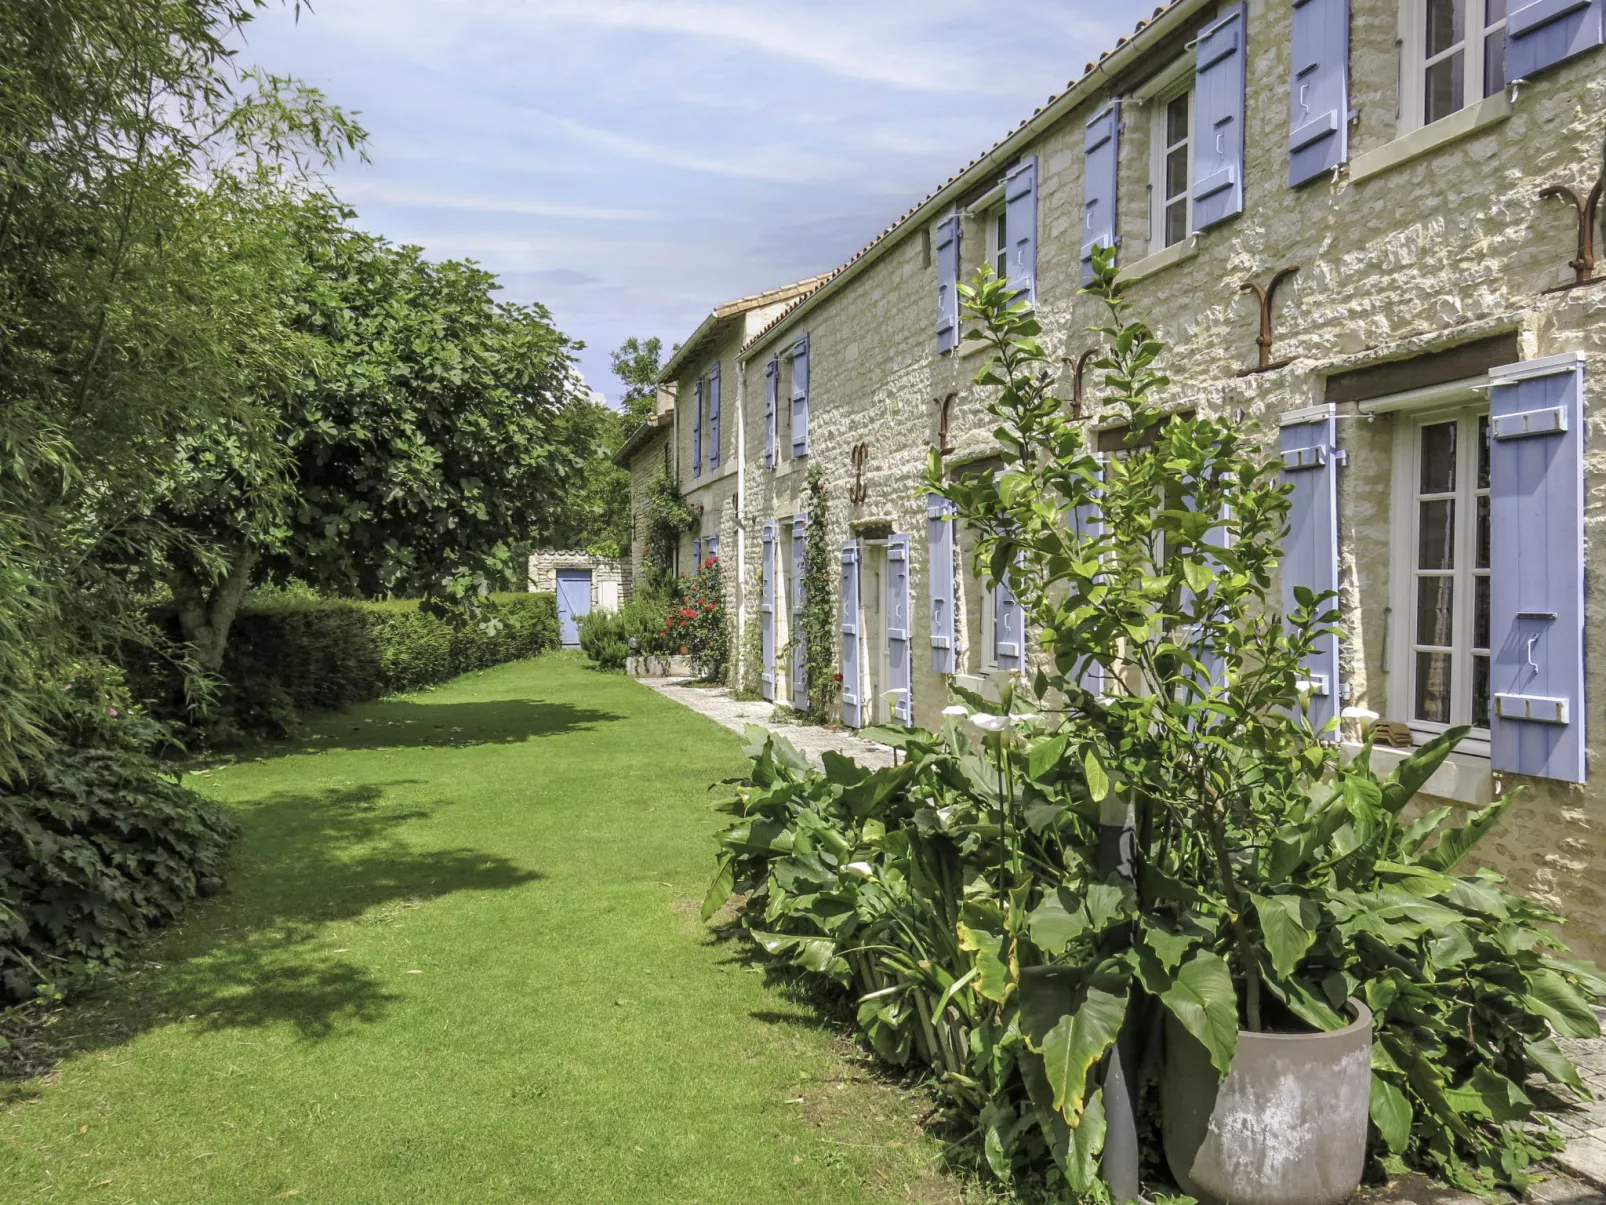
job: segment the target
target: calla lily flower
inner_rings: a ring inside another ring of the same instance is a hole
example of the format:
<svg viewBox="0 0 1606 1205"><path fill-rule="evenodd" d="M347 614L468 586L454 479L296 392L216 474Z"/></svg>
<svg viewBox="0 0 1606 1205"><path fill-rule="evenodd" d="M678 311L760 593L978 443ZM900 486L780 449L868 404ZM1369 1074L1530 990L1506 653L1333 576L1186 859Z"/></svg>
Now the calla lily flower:
<svg viewBox="0 0 1606 1205"><path fill-rule="evenodd" d="M843 868L844 872L866 880L871 879L875 873L870 863L860 861L846 864Z"/></svg>
<svg viewBox="0 0 1606 1205"><path fill-rule="evenodd" d="M1010 717L987 714L978 714L971 717L971 722L978 728L985 732L992 733L1002 732L1010 726Z"/></svg>
<svg viewBox="0 0 1606 1205"><path fill-rule="evenodd" d="M971 714L967 708L961 705L951 705L943 709L941 714L952 717L961 718L967 717Z"/></svg>

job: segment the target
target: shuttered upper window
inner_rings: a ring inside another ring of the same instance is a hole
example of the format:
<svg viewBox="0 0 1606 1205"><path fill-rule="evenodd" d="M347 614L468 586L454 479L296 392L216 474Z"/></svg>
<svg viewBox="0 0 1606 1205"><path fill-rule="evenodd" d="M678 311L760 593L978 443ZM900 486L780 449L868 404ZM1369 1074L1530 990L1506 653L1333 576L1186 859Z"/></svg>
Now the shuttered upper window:
<svg viewBox="0 0 1606 1205"><path fill-rule="evenodd" d="M1192 172L1191 112L1193 93L1190 83L1158 96L1153 106L1151 189L1155 208L1152 216L1154 240L1151 250L1159 250L1182 241L1192 230L1190 187Z"/></svg>
<svg viewBox="0 0 1606 1205"><path fill-rule="evenodd" d="M1402 105L1402 119L1407 129L1430 124L1501 90L1506 84L1506 32L1507 0L1405 0L1401 31L1402 51L1406 57L1405 94Z"/></svg>

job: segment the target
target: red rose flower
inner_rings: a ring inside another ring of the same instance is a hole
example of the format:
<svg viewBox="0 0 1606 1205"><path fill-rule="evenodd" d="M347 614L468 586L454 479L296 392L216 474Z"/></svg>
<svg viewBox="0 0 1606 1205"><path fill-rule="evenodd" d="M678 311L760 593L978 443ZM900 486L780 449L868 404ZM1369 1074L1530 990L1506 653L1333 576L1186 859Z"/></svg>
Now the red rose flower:
<svg viewBox="0 0 1606 1205"><path fill-rule="evenodd" d="M843 677L842 673L838 672L833 674L833 680L839 683L843 681Z"/></svg>

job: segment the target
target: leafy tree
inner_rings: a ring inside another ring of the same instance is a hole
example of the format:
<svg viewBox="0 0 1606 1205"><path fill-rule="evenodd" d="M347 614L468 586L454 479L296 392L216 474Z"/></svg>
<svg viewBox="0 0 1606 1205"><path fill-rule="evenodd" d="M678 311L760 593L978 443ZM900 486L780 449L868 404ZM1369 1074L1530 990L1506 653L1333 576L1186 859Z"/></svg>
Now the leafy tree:
<svg viewBox="0 0 1606 1205"><path fill-rule="evenodd" d="M610 353L612 372L626 387L621 399L621 409L629 421L627 431L652 418L656 412L657 398L657 383L662 367L662 340L655 336L642 339L632 335L617 349Z"/></svg>
<svg viewBox="0 0 1606 1205"><path fill-rule="evenodd" d="M341 225L348 212L309 201L299 231L308 269L293 301L296 331L318 344L310 369L283 394L269 397L278 447L270 452L224 428L195 441L163 517L186 537L173 545L166 568L183 632L204 669L220 666L230 624L247 587L260 577L297 577L329 592L356 595L415 594L450 604L481 594L507 578L511 545L524 540L559 508L583 462L585 446L566 411L574 384L570 341L554 329L544 308L496 302L494 277L470 263L426 261L417 247L398 247Z"/></svg>

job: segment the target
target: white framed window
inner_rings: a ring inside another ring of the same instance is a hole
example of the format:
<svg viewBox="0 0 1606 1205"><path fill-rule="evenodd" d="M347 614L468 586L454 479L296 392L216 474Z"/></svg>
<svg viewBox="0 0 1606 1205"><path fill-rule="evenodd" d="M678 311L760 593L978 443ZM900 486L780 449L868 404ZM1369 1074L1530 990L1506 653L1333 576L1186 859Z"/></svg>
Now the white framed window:
<svg viewBox="0 0 1606 1205"><path fill-rule="evenodd" d="M1150 192L1152 199L1150 252L1162 250L1184 240L1192 230L1191 188L1192 166L1192 121L1193 91L1190 80L1159 93L1151 103L1151 143Z"/></svg>
<svg viewBox="0 0 1606 1205"><path fill-rule="evenodd" d="M996 275L1001 279L1008 279L1010 275L1010 252L1007 225L1007 211L1005 206L1001 205L992 214L989 221L988 249L990 262Z"/></svg>
<svg viewBox="0 0 1606 1205"><path fill-rule="evenodd" d="M1401 0L1400 39L1402 62L1401 133L1431 124L1504 89L1507 0Z"/></svg>
<svg viewBox="0 0 1606 1205"><path fill-rule="evenodd" d="M1490 576L1489 444L1487 404L1478 402L1396 416L1394 490L1391 526L1391 610L1389 630L1389 719L1404 719L1421 742L1453 725L1470 724L1474 730L1459 752L1487 756L1489 714Z"/></svg>

